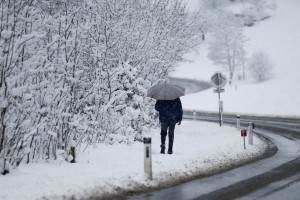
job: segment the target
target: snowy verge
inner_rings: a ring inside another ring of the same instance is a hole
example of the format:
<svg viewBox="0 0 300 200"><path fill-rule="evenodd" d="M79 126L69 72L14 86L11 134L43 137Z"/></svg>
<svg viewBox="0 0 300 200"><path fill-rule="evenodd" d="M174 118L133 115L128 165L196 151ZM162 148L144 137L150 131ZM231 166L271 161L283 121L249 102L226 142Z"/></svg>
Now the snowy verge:
<svg viewBox="0 0 300 200"><path fill-rule="evenodd" d="M22 165L17 169L8 175L0 177L0 189L1 187L0 199L4 200L15 199L29 200L38 199L91 199L94 197L101 198L110 197L114 195L121 195L126 193L144 191L164 187L196 178L205 176L231 168L254 159L264 154L268 146L266 142L258 137L254 137L254 146L249 146L245 150L243 146L243 140L240 135L240 131L232 127L227 126L219 127L218 124L205 122L183 121L182 125L176 127L175 132L174 151L174 155L160 154L160 134L158 129L154 130L148 134L152 139L153 181L147 180L143 172L143 154L144 148L142 143L136 143L131 146L120 144L119 145L107 146L103 144L88 149L78 155L77 164L71 164L63 162L50 163L46 164L36 164Z"/></svg>

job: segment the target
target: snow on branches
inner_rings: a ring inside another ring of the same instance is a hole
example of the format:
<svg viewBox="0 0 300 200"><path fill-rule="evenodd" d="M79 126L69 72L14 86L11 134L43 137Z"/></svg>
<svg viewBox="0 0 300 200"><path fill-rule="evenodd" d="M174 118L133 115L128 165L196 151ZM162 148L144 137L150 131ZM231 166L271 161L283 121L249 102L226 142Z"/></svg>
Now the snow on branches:
<svg viewBox="0 0 300 200"><path fill-rule="evenodd" d="M0 157L5 169L10 165L15 167L23 162L27 163L40 160L63 159L68 160L70 149L75 143L77 147L103 142L110 144L117 143L131 144L135 141L141 141L144 131L156 124L153 108L153 100L146 98L146 90L158 80L165 79L173 68L175 63L182 60L183 55L201 42L200 28L187 12L186 6L180 0L158 1L129 1L125 0L115 1L95 1L89 0L77 1L22 0L18 1L4 0L0 2L1 13L0 42Z"/></svg>

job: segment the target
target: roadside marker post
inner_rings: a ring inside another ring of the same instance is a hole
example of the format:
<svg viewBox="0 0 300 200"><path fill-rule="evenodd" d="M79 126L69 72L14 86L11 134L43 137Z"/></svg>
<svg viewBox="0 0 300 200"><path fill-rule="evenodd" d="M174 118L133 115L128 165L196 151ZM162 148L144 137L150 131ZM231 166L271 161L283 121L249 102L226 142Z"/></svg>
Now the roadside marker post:
<svg viewBox="0 0 300 200"><path fill-rule="evenodd" d="M248 143L251 145L253 145L253 130L255 126L254 123L250 122L248 124L248 133L249 131Z"/></svg>
<svg viewBox="0 0 300 200"><path fill-rule="evenodd" d="M197 115L196 111L193 111L193 120L196 121L196 113Z"/></svg>
<svg viewBox="0 0 300 200"><path fill-rule="evenodd" d="M152 180L152 160L151 143L151 138L143 138L144 148L144 171L147 175L150 180Z"/></svg>
<svg viewBox="0 0 300 200"><path fill-rule="evenodd" d="M240 115L236 115L237 123L236 124L236 128L239 129L240 129Z"/></svg>
<svg viewBox="0 0 300 200"><path fill-rule="evenodd" d="M246 145L245 138L247 135L247 130L243 130L245 129L241 130L241 136L243 137L244 149L246 149Z"/></svg>

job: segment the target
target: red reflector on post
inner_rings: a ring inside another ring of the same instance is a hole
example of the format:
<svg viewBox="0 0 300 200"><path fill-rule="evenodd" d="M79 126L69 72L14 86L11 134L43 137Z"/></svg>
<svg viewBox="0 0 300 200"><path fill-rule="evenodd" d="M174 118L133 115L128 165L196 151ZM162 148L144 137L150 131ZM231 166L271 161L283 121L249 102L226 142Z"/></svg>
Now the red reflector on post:
<svg viewBox="0 0 300 200"><path fill-rule="evenodd" d="M245 130L241 130L241 136L243 137L247 136L247 131Z"/></svg>

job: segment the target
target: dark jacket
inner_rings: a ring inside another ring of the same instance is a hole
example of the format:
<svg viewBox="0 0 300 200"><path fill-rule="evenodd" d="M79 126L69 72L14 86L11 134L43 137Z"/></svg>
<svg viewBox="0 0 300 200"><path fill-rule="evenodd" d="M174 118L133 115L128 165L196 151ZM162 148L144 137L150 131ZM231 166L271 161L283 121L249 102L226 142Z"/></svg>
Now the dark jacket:
<svg viewBox="0 0 300 200"><path fill-rule="evenodd" d="M156 104L155 105L155 111L156 109L159 113L159 118L160 122L163 122L168 121L178 123L176 122L182 121L182 114L183 116L182 106L181 102L179 98L178 98L174 100L157 100Z"/></svg>

